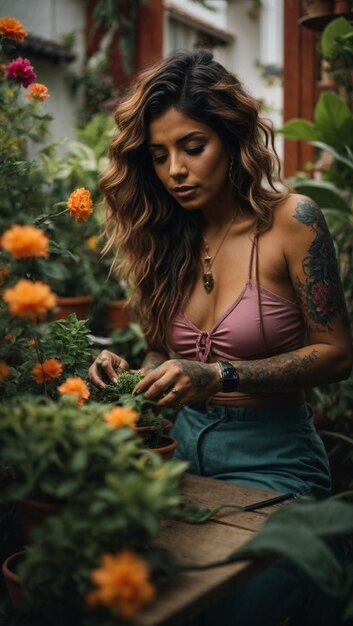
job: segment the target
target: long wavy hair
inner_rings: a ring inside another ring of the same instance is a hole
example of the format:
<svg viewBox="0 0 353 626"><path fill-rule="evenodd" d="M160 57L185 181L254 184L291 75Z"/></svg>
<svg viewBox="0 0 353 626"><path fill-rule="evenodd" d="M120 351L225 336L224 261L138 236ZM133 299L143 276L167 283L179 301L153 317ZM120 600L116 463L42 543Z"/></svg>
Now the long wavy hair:
<svg viewBox="0 0 353 626"><path fill-rule="evenodd" d="M101 181L101 187L106 201L106 231L108 236L106 250L116 247L115 271L126 279L130 287L130 302L143 328L150 346L166 349L168 324L185 302L200 269L202 218L201 211L183 211L177 201L165 190L154 171L151 156L147 148L148 124L173 106L195 120L205 123L217 132L225 147L234 157L232 180L239 205L254 216L255 233L263 232L271 226L274 206L284 198L287 192L277 190L274 182L276 173L279 180L280 164L274 148L274 134L268 122L259 118L259 103L247 93L238 78L215 61L210 51L199 49L192 52L178 52L160 61L140 74L132 87L116 108L115 117L118 129L110 147L110 164Z"/></svg>

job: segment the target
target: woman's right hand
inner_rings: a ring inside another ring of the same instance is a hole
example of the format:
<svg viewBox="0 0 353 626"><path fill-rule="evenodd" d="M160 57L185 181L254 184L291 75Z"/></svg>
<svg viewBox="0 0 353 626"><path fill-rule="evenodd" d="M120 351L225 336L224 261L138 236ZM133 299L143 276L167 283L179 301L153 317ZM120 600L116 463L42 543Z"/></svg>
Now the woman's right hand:
<svg viewBox="0 0 353 626"><path fill-rule="evenodd" d="M103 350L93 362L88 371L88 378L92 384L103 389L106 385L101 377L103 371L110 381L116 383L118 379L117 375L123 371L128 371L130 368L128 362L118 355L108 350Z"/></svg>

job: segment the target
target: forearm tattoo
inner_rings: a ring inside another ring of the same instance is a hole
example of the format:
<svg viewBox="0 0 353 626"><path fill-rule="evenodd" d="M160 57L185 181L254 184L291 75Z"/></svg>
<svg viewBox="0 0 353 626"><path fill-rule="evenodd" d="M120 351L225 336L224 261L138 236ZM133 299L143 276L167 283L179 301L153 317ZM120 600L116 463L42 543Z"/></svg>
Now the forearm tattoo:
<svg viewBox="0 0 353 626"><path fill-rule="evenodd" d="M333 332L332 321L338 312L345 326L350 327L349 318L344 298L333 242L325 221L320 210L312 200L302 200L297 205L294 216L297 220L311 228L316 234L302 263L305 281L297 277L294 286L304 312L308 325L312 331L321 332Z"/></svg>
<svg viewBox="0 0 353 626"><path fill-rule="evenodd" d="M318 358L318 351L314 349L308 355L302 356L297 353L293 352L262 359L249 361L238 361L234 363L240 377L239 391L246 392L273 392L296 391L304 387L303 382L309 368Z"/></svg>
<svg viewBox="0 0 353 626"><path fill-rule="evenodd" d="M175 360L175 364L182 370L184 374L188 376L192 382L193 386L197 391L201 391L207 389L207 387L214 383L215 379L215 371L210 368L209 364L192 361L180 360Z"/></svg>

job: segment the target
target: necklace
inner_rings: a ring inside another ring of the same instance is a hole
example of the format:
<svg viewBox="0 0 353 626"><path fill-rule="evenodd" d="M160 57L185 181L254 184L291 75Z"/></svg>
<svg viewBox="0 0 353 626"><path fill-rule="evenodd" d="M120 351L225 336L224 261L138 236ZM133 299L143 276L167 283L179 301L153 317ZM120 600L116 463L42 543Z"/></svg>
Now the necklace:
<svg viewBox="0 0 353 626"><path fill-rule="evenodd" d="M214 287L214 278L212 272L212 266L230 230L233 223L234 223L235 217L233 217L220 242L213 257L210 256L209 251L209 245L206 238L203 238L205 252L206 254L203 260L205 267L205 271L202 276L204 288L207 294L211 293Z"/></svg>

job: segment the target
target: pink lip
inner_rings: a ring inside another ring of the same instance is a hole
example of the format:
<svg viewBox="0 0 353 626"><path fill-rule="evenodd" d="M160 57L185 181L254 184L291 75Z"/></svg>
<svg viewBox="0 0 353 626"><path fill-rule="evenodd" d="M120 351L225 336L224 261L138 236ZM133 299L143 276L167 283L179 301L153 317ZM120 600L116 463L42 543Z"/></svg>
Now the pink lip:
<svg viewBox="0 0 353 626"><path fill-rule="evenodd" d="M194 194L196 190L196 186L192 187L184 186L180 186L182 187L174 187L173 191L178 197L182 199L186 199L191 198Z"/></svg>

